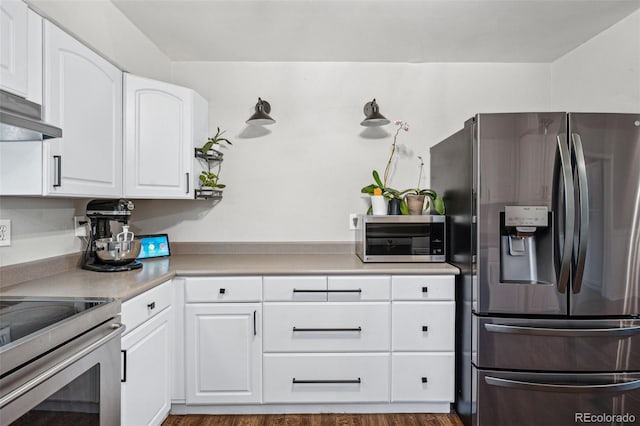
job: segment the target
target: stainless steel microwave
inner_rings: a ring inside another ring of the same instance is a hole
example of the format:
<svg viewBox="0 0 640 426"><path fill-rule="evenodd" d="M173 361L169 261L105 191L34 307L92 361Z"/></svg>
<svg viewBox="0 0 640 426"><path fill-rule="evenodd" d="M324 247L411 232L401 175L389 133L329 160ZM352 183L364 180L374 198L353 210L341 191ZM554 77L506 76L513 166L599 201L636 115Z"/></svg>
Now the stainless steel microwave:
<svg viewBox="0 0 640 426"><path fill-rule="evenodd" d="M367 215L359 215L357 219L356 232L356 253L363 262L446 262L446 247L445 232L446 216L416 215L387 215L383 216Z"/></svg>

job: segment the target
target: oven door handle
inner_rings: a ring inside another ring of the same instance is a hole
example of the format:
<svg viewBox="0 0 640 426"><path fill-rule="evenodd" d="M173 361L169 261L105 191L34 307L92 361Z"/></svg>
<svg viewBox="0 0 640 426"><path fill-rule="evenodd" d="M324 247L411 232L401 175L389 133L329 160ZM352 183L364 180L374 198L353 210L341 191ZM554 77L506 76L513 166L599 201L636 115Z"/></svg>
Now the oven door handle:
<svg viewBox="0 0 640 426"><path fill-rule="evenodd" d="M626 392L640 388L640 380L635 380L619 383L593 384L558 384L531 382L527 381L505 379L496 377L486 376L484 381L489 385L514 389L540 391L574 393L589 392Z"/></svg>
<svg viewBox="0 0 640 426"><path fill-rule="evenodd" d="M108 326L112 331L66 359L62 362L47 370L0 398L0 409L15 400L71 365L108 342L125 331L125 324L115 323Z"/></svg>

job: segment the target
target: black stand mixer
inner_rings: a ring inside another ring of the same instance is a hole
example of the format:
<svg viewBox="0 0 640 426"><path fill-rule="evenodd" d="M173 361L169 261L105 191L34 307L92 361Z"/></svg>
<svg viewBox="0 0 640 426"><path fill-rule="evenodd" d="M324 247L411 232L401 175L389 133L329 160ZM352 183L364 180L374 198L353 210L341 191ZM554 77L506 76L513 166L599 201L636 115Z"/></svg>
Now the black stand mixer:
<svg viewBox="0 0 640 426"><path fill-rule="evenodd" d="M140 240L136 240L134 234L128 230L128 221L134 208L133 201L122 199L112 200L93 200L88 203L86 210L86 215L90 222L90 239L83 257L82 268L89 270L101 272L110 272L127 271L141 268L142 264L135 260L141 250ZM122 232L113 235L111 222L117 222L122 224Z"/></svg>

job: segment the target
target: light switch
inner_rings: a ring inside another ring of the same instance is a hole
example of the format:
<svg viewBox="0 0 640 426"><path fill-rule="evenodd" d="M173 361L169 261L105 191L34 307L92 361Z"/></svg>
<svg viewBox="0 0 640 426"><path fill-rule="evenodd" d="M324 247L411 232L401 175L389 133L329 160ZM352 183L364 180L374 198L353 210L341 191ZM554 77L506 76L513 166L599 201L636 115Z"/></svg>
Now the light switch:
<svg viewBox="0 0 640 426"><path fill-rule="evenodd" d="M11 244L11 220L0 220L0 246L10 246Z"/></svg>

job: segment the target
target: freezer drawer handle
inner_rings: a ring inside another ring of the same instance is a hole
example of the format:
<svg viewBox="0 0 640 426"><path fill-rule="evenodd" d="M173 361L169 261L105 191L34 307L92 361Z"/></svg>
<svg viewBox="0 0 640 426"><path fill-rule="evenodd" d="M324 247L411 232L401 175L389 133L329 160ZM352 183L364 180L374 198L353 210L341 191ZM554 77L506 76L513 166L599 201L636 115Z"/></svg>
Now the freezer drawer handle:
<svg viewBox="0 0 640 426"><path fill-rule="evenodd" d="M299 328L294 326L292 330L294 332L360 332L362 331L362 327L352 328Z"/></svg>
<svg viewBox="0 0 640 426"><path fill-rule="evenodd" d="M610 391L624 392L634 390L640 388L640 380L636 380L620 383L596 384L575 385L561 384L552 384L522 381L498 378L489 376L485 376L485 382L489 385L515 389L551 392L577 393L590 392L612 392Z"/></svg>
<svg viewBox="0 0 640 426"><path fill-rule="evenodd" d="M493 324L485 324L485 329L490 332L511 334L540 335L570 337L623 337L640 334L640 326L635 326L616 328L556 328L534 327Z"/></svg>
<svg viewBox="0 0 640 426"><path fill-rule="evenodd" d="M349 380L302 380L294 378L292 380L292 384L361 384L361 378Z"/></svg>

